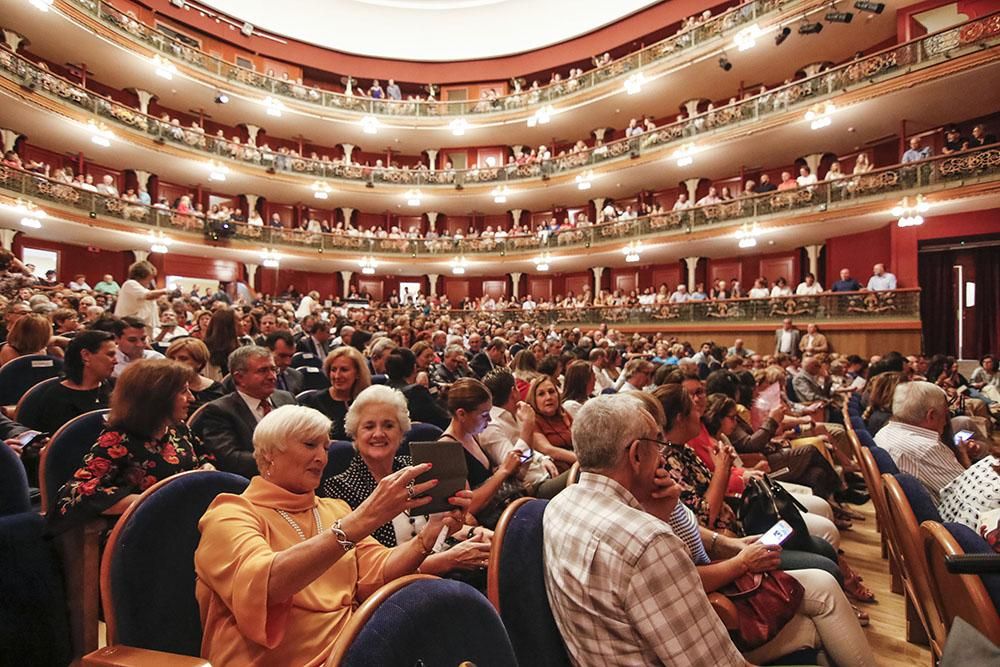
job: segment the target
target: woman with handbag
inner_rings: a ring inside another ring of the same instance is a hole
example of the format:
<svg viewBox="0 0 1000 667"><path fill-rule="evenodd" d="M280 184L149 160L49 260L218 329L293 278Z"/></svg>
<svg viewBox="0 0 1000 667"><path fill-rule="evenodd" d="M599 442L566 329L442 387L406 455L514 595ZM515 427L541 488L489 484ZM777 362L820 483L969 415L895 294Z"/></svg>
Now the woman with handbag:
<svg viewBox="0 0 1000 667"><path fill-rule="evenodd" d="M712 533L706 545L701 538L708 530L698 528L694 514L684 506L674 511L669 522L674 533L684 541L696 566L706 593L721 592L736 605L739 626L732 633L734 642L752 664L767 664L802 648L822 648L835 665L868 666L876 663L861 627L852 619L853 611L834 577L821 569L802 569L786 572L780 570L782 547L759 544L757 536L739 539ZM664 441L670 442L688 435L691 421L679 414L687 405L688 415L697 414L685 393L674 390L668 400L662 402L642 392L632 392L629 396L638 400L638 404L665 428ZM664 411L664 405L676 402L682 405L671 420Z"/></svg>

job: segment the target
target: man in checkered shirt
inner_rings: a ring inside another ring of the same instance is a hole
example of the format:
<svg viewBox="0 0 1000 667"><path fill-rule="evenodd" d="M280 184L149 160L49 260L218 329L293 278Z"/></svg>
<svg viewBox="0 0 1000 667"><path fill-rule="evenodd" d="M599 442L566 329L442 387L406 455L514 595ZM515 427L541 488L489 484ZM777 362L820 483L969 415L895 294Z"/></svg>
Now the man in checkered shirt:
<svg viewBox="0 0 1000 667"><path fill-rule="evenodd" d="M578 483L565 490L549 503L543 518L546 589L555 619L575 666L685 665L710 667L746 664L708 600L694 565L682 540L675 536L666 522L678 500L679 490L662 468L662 455L656 422L625 395L607 395L588 400L579 411L571 433L582 472Z"/></svg>

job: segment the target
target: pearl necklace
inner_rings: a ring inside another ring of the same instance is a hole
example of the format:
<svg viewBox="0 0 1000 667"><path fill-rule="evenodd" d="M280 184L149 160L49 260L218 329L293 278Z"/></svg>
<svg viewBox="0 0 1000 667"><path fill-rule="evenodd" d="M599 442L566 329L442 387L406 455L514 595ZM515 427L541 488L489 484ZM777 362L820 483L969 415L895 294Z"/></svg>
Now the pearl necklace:
<svg viewBox="0 0 1000 667"><path fill-rule="evenodd" d="M275 509L292 527L302 541L306 541L306 537L303 530L299 524L291 517L289 513L281 509ZM317 508L313 506L312 511L316 527L316 535L320 534L323 530L323 526L320 515Z"/></svg>

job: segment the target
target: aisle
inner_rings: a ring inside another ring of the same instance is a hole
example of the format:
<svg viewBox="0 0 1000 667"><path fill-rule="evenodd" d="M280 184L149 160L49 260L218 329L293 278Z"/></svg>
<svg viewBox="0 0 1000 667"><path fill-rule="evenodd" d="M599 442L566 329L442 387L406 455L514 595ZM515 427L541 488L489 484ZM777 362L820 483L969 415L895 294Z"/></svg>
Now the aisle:
<svg viewBox="0 0 1000 667"><path fill-rule="evenodd" d="M854 529L842 531L842 545L851 563L864 579L866 584L875 592L878 603L859 606L870 614L871 620L866 635L880 665L891 667L929 667L931 663L929 650L925 647L909 643L905 639L905 614L903 596L891 593L888 560L883 560L880 555L880 539L875 527L874 506L870 502L863 506L854 508L866 516L866 521L854 523Z"/></svg>

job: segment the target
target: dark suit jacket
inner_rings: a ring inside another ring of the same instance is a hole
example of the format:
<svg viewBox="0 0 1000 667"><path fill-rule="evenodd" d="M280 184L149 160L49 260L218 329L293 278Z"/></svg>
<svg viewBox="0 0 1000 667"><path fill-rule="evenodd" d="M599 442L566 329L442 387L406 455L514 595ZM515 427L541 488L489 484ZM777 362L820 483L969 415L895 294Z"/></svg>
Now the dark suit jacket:
<svg viewBox="0 0 1000 667"><path fill-rule="evenodd" d="M486 353L485 349L474 356L469 363L470 367L475 374L477 378L481 379L495 367Z"/></svg>
<svg viewBox="0 0 1000 667"><path fill-rule="evenodd" d="M443 429L447 429L451 421L449 414L431 394L427 387L420 384L389 384L393 387L401 391L406 399L411 420L433 424Z"/></svg>
<svg viewBox="0 0 1000 667"><path fill-rule="evenodd" d="M320 360L324 360L329 351L329 341L318 346L310 335L306 335L297 341L296 346L296 352L309 353L315 354Z"/></svg>
<svg viewBox="0 0 1000 667"><path fill-rule="evenodd" d="M201 414L193 425L193 432L200 438L206 450L214 455L216 468L249 478L259 473L252 454L253 450L252 440L257 421L241 397L236 391L205 405ZM294 395L281 391L275 391L271 397L272 404L276 407L295 404Z"/></svg>
<svg viewBox="0 0 1000 667"><path fill-rule="evenodd" d="M295 396L303 390L302 388L304 380L301 372L293 368L289 367L283 373L285 384L285 391Z"/></svg>

